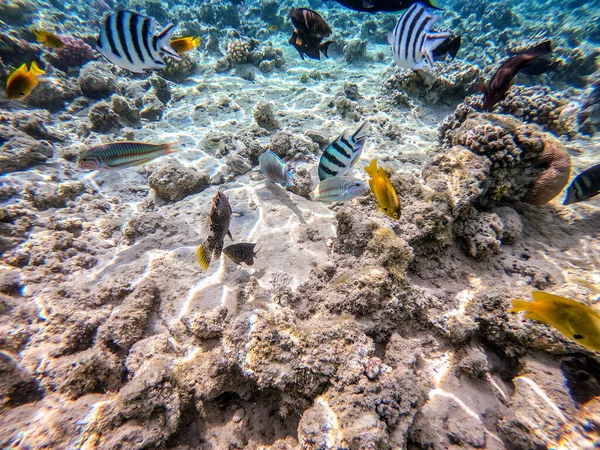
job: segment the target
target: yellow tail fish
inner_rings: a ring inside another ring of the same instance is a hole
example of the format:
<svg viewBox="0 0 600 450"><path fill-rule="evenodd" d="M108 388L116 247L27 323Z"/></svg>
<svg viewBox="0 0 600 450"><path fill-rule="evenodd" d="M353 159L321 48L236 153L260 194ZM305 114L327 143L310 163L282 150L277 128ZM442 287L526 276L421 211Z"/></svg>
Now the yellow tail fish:
<svg viewBox="0 0 600 450"><path fill-rule="evenodd" d="M45 73L45 72L39 68L35 61L31 63L31 67L27 70L27 64L24 64L14 71L9 77L6 84L6 95L8 99L15 100L21 100L30 95L33 90L39 83L38 76Z"/></svg>
<svg viewBox="0 0 600 450"><path fill-rule="evenodd" d="M185 37L174 39L169 42L170 47L172 48L180 55L196 48L200 45L201 42L199 37L187 36L189 37Z"/></svg>
<svg viewBox="0 0 600 450"><path fill-rule="evenodd" d="M386 173L382 168L378 168L376 159L372 159L369 166L365 167L365 171L370 175L369 183L371 190L375 196L380 207L386 215L393 219L398 220L401 216L401 206L397 194Z"/></svg>
<svg viewBox="0 0 600 450"><path fill-rule="evenodd" d="M532 294L534 301L530 302L523 300L513 300L511 312L527 311L524 317L551 325L564 335L569 338L589 349L600 352L600 314L593 309L579 302L563 297L535 290Z"/></svg>

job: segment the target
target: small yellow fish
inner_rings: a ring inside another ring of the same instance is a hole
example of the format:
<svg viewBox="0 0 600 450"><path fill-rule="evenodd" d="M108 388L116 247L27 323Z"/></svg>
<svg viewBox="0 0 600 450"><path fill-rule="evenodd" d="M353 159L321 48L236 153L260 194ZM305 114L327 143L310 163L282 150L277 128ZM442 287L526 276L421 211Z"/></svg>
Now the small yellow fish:
<svg viewBox="0 0 600 450"><path fill-rule="evenodd" d="M512 300L512 308L509 312L527 311L524 317L551 325L567 337L591 350L600 351L600 313L589 307L574 300L540 291L534 291L532 294L534 301L530 302L523 300Z"/></svg>
<svg viewBox="0 0 600 450"><path fill-rule="evenodd" d="M13 100L21 100L30 95L33 90L39 83L38 76L45 73L45 72L39 68L36 62L32 62L29 71L27 68L27 64L24 64L14 71L9 77L6 84L6 97Z"/></svg>
<svg viewBox="0 0 600 450"><path fill-rule="evenodd" d="M391 218L397 220L401 218L401 206L395 190L390 181L386 173L382 168L378 168L376 159L373 159L369 166L365 167L365 171L370 175L369 183L371 190L375 196L383 212Z"/></svg>
<svg viewBox="0 0 600 450"><path fill-rule="evenodd" d="M55 49L59 49L63 48L66 44L55 34L44 30L34 29L32 31L35 36L37 41L43 44L47 47Z"/></svg>
<svg viewBox="0 0 600 450"><path fill-rule="evenodd" d="M169 42L170 47L172 48L180 55L196 48L200 45L201 42L199 37L187 36L189 37L184 37L175 39Z"/></svg>
<svg viewBox="0 0 600 450"><path fill-rule="evenodd" d="M270 32L274 32L274 31L278 30L278 26L276 25L270 25L268 28L268 29Z"/></svg>

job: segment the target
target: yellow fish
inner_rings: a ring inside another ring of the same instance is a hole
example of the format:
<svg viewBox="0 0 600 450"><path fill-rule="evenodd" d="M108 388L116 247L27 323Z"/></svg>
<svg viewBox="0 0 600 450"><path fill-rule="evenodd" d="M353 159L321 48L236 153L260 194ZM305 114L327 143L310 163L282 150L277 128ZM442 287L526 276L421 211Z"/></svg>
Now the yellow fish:
<svg viewBox="0 0 600 450"><path fill-rule="evenodd" d="M180 55L196 48L200 45L201 42L199 37L187 36L189 37L184 37L175 39L170 41L169 45Z"/></svg>
<svg viewBox="0 0 600 450"><path fill-rule="evenodd" d="M512 300L512 308L509 312L527 311L524 317L551 325L567 337L589 349L600 352L600 314L593 309L579 302L563 297L536 290L532 294L534 301L530 302L523 300Z"/></svg>
<svg viewBox="0 0 600 450"><path fill-rule="evenodd" d="M43 44L47 47L55 49L61 49L66 45L57 35L47 31L36 29L31 30L35 36L37 41Z"/></svg>
<svg viewBox="0 0 600 450"><path fill-rule="evenodd" d="M375 196L383 212L391 218L397 220L401 218L401 206L395 190L390 182L386 173L382 168L378 168L376 159L373 159L369 166L365 167L365 171L370 175L369 183L371 190Z"/></svg>
<svg viewBox="0 0 600 450"><path fill-rule="evenodd" d="M268 28L268 29L270 32L274 32L274 31L278 30L278 26L276 25L270 25Z"/></svg>
<svg viewBox="0 0 600 450"><path fill-rule="evenodd" d="M6 84L6 95L9 99L16 100L21 100L30 95L33 90L39 83L38 76L45 73L45 72L39 68L36 62L32 62L29 71L27 68L27 64L24 64L14 71L9 77Z"/></svg>

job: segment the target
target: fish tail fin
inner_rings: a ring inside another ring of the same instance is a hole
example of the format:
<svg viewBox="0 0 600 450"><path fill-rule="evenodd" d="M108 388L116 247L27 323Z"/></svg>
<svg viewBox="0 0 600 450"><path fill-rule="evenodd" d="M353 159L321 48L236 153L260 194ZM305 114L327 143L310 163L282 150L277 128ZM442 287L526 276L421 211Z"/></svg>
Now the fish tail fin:
<svg viewBox="0 0 600 450"><path fill-rule="evenodd" d="M170 154L175 153L181 150L181 149L177 147L182 143L178 141L174 141L176 142L161 144L161 148L165 153L166 154Z"/></svg>
<svg viewBox="0 0 600 450"><path fill-rule="evenodd" d="M44 37L43 33L38 29L34 29L30 30L32 31L35 37L38 42L42 42Z"/></svg>
<svg viewBox="0 0 600 450"><path fill-rule="evenodd" d="M547 40L543 42L542 42L531 49L533 53L540 55L552 53L552 40Z"/></svg>
<svg viewBox="0 0 600 450"><path fill-rule="evenodd" d="M198 247L197 254L198 261L204 271L208 270L210 264L211 258L211 253L212 253L208 247L206 240Z"/></svg>
<svg viewBox="0 0 600 450"><path fill-rule="evenodd" d="M531 306L532 302L531 302L524 300L519 299L517 300L513 300L511 301L512 305L512 307L508 312L514 313L524 311L529 311Z"/></svg>
<svg viewBox="0 0 600 450"><path fill-rule="evenodd" d="M365 167L365 171L373 178L376 176L377 172L377 163L376 159L373 159L368 166Z"/></svg>
<svg viewBox="0 0 600 450"><path fill-rule="evenodd" d="M175 30L175 24L169 23L157 36L157 45L159 49L160 49L170 56L177 60L181 60L181 56L169 45L169 43Z"/></svg>
<svg viewBox="0 0 600 450"><path fill-rule="evenodd" d="M196 36L192 41L192 45L196 47L200 45L201 45L201 40L199 36Z"/></svg>
<svg viewBox="0 0 600 450"><path fill-rule="evenodd" d="M33 61L31 64L30 69L29 71L35 75L38 75L45 74L45 71L39 68L39 67L36 61Z"/></svg>
<svg viewBox="0 0 600 450"><path fill-rule="evenodd" d="M323 53L325 57L329 57L328 54L328 50L329 46L334 42L332 41L327 41L322 44L321 43L320 49L322 53Z"/></svg>
<svg viewBox="0 0 600 450"><path fill-rule="evenodd" d="M454 59L457 55L461 45L461 36L459 36L452 40L448 47L448 52L450 56Z"/></svg>
<svg viewBox="0 0 600 450"><path fill-rule="evenodd" d="M442 9L440 6L438 1L436 0L429 0L425 2L427 5L435 9Z"/></svg>
<svg viewBox="0 0 600 450"><path fill-rule="evenodd" d="M368 121L364 121L359 127L352 136L352 138L355 142L363 139L367 136L366 135L368 129L369 123Z"/></svg>

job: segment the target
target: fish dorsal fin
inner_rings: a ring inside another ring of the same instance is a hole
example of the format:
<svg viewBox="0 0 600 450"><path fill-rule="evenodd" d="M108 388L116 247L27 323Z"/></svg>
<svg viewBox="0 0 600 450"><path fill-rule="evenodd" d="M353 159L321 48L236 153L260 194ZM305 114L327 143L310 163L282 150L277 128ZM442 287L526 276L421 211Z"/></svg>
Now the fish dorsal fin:
<svg viewBox="0 0 600 450"><path fill-rule="evenodd" d="M543 303L549 303L553 302L558 303L565 305L577 307L586 307L587 305L577 301L567 298L546 292L542 291L533 291L532 296L535 301Z"/></svg>
<svg viewBox="0 0 600 450"><path fill-rule="evenodd" d="M369 174L371 178L375 178L377 175L378 168L377 167L377 163L376 159L373 159L368 166L365 167L365 171Z"/></svg>

